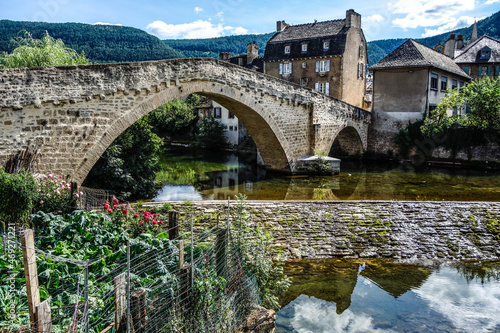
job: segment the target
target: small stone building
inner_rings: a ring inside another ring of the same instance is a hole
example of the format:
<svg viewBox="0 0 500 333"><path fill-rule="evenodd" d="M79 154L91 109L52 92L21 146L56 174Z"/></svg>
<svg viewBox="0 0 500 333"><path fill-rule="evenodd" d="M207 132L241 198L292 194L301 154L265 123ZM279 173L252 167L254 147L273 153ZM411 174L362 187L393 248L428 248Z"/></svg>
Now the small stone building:
<svg viewBox="0 0 500 333"><path fill-rule="evenodd" d="M277 33L268 41L264 56L264 73L290 81L316 90L360 108L364 108L365 88L365 76L367 60L366 41L361 26L361 16L351 9L347 11L345 19L334 20L297 25L290 25L282 21L277 21Z"/></svg>
<svg viewBox="0 0 500 333"><path fill-rule="evenodd" d="M414 40L409 39L384 58L370 68L373 72L373 110L376 118L382 116L392 120L401 121L420 119L426 111L434 109L439 102L441 98L445 96L447 89L459 89L471 79L451 58Z"/></svg>
<svg viewBox="0 0 500 333"><path fill-rule="evenodd" d="M496 78L500 76L500 41L491 37L485 35L470 44L462 50L454 59L458 66L473 79L479 79L485 77Z"/></svg>

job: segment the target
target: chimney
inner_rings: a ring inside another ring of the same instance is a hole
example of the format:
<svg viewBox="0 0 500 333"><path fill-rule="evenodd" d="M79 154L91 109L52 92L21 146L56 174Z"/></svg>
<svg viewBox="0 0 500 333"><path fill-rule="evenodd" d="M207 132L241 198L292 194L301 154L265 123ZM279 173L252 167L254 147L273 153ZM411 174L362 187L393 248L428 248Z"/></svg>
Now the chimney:
<svg viewBox="0 0 500 333"><path fill-rule="evenodd" d="M286 21L277 21L277 32L282 32L288 25L288 24L284 22Z"/></svg>
<svg viewBox="0 0 500 333"><path fill-rule="evenodd" d="M357 28L361 28L361 15L357 13L352 9L350 9L346 11L346 28L352 28L350 27Z"/></svg>
<svg viewBox="0 0 500 333"><path fill-rule="evenodd" d="M456 49L461 50L459 49L463 49L464 45L463 35L462 34L458 34L457 36L456 45Z"/></svg>
<svg viewBox="0 0 500 333"><path fill-rule="evenodd" d="M229 61L231 57L231 53L229 52L221 52L219 55L219 60L225 61Z"/></svg>
<svg viewBox="0 0 500 333"><path fill-rule="evenodd" d="M452 59L454 58L454 57L456 46L455 34L452 32L450 35L449 39L445 42L445 45L444 54Z"/></svg>
<svg viewBox="0 0 500 333"><path fill-rule="evenodd" d="M258 58L258 44L254 41L251 43L247 44L247 65L250 65L253 61L254 59Z"/></svg>

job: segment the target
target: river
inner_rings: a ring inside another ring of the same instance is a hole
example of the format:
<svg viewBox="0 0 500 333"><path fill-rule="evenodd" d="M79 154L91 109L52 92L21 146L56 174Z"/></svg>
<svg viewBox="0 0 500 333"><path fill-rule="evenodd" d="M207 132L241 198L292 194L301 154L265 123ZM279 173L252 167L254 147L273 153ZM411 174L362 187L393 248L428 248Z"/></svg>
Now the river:
<svg viewBox="0 0 500 333"><path fill-rule="evenodd" d="M441 201L500 201L500 172L490 170L426 167L416 169L409 164L354 161L342 161L341 166L341 174L334 176L297 176L269 173L257 165L251 157L222 152L210 152L181 148L174 148L165 152L161 158L161 169L156 178L161 187L153 200L158 201L187 200L223 200L241 193L245 194L250 200L399 200L422 201L426 200Z"/></svg>

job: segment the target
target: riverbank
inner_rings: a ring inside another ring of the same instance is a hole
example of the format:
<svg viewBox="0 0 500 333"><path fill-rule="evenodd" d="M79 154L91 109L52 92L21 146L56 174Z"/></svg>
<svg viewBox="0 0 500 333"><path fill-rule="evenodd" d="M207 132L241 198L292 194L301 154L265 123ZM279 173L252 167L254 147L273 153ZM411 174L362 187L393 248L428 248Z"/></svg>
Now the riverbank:
<svg viewBox="0 0 500 333"><path fill-rule="evenodd" d="M407 261L432 259L453 260L457 259L478 260L498 260L500 256L500 202L489 202L381 201L342 202L336 201L249 201L247 205L250 218L254 226L263 228L274 236L274 253L285 255L288 259L345 257L356 258L388 258L401 259ZM182 212L185 218L188 213L219 215L221 221L226 221L227 201L194 201L187 204L183 202L168 202L172 207ZM151 203L144 205L162 207L164 202ZM230 206L234 207L236 201L232 201Z"/></svg>

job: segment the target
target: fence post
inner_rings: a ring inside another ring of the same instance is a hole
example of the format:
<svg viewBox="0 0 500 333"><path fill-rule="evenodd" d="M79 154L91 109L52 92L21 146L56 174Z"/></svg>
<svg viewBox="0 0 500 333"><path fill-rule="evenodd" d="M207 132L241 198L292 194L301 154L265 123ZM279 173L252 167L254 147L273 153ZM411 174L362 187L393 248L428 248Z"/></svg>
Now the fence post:
<svg viewBox="0 0 500 333"><path fill-rule="evenodd" d="M128 240L127 243L127 274L126 278L127 278L126 290L127 308L127 312L126 316L127 320L126 327L126 333L130 333L131 319L131 307L130 300L131 302L130 293L130 282L131 284L130 275L130 240Z"/></svg>
<svg viewBox="0 0 500 333"><path fill-rule="evenodd" d="M191 254L191 268L192 266L191 273L191 288L193 287L194 279L194 242L193 223L193 215L191 214Z"/></svg>
<svg viewBox="0 0 500 333"><path fill-rule="evenodd" d="M48 332L52 332L51 310L49 300L45 300L36 306L37 311L38 323L38 332L43 333Z"/></svg>
<svg viewBox="0 0 500 333"><path fill-rule="evenodd" d="M223 277L227 267L227 254L226 250L227 238L227 228L221 228L216 231L216 242L215 246L216 252L216 269L217 275Z"/></svg>
<svg viewBox="0 0 500 333"><path fill-rule="evenodd" d="M37 323L36 307L40 302L40 298L36 260L36 255L34 241L33 229L26 229L21 232L21 239L26 286L27 288L28 305L31 325L33 331L36 331Z"/></svg>
<svg viewBox="0 0 500 333"><path fill-rule="evenodd" d="M113 279L115 300L115 333L122 333L126 332L126 321L125 323L126 317L126 275L124 272Z"/></svg>
<svg viewBox="0 0 500 333"><path fill-rule="evenodd" d="M184 241L182 240L180 240L178 245L179 247L179 268L182 268L184 265Z"/></svg>
<svg viewBox="0 0 500 333"><path fill-rule="evenodd" d="M131 308L132 324L132 328L134 333L144 333L146 324L146 291L143 289L136 289L131 295Z"/></svg>
<svg viewBox="0 0 500 333"><path fill-rule="evenodd" d="M169 236L169 240L174 240L178 238L179 234L179 230L178 215L179 215L178 211L169 211L169 224L168 226L169 230L168 232Z"/></svg>
<svg viewBox="0 0 500 333"><path fill-rule="evenodd" d="M192 264L187 264L180 268L179 274L180 286L179 291L180 295L180 304L182 308L186 308L190 302L192 283L191 279L192 277Z"/></svg>

